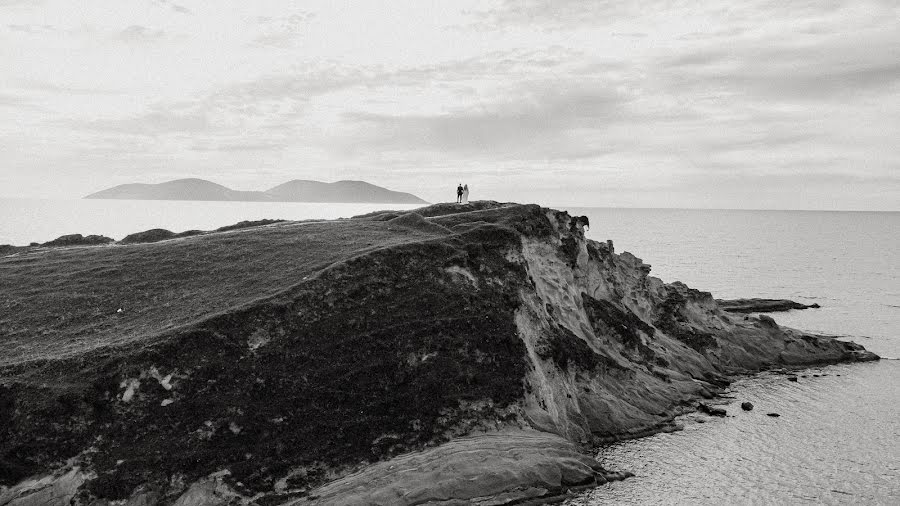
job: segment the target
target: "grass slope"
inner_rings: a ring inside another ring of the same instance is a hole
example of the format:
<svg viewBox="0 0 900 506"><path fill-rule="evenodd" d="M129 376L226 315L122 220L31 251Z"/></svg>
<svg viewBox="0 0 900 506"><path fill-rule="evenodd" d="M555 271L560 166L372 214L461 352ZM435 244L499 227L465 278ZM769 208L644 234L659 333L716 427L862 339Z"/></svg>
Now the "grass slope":
<svg viewBox="0 0 900 506"><path fill-rule="evenodd" d="M520 286L528 281L521 267L506 260L508 249L517 247L522 224L546 219L535 205L471 213L479 226L451 235L446 227L413 216L398 220L363 219L274 226L141 245L74 249L4 259L0 264L4 284L14 289L4 296L4 342L15 352L0 371L0 482L5 485L43 471L91 448L82 458L98 474L83 493L95 497L126 498L137 485L154 484L164 491L174 478L189 481L226 468L234 487L248 494L273 488L275 481L287 477L291 489L320 485L334 471L442 442L485 421L492 424L516 417L507 408L523 396L526 352L513 323ZM492 281L474 289L463 270Z"/></svg>
<svg viewBox="0 0 900 506"><path fill-rule="evenodd" d="M55 358L136 339L143 339L188 323L202 316L224 311L255 299L272 295L333 264L367 252L440 236L439 230L421 230L362 220L339 220L335 221L297 223L212 234L155 244L93 248L78 248L47 250L0 259L0 346L5 351L0 357L0 365L35 359Z"/></svg>

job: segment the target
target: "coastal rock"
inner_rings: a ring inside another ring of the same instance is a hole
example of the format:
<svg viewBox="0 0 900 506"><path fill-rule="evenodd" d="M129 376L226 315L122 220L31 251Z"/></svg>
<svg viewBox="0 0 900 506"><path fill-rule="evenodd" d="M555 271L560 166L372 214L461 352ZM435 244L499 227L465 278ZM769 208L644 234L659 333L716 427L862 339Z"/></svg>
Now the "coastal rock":
<svg viewBox="0 0 900 506"><path fill-rule="evenodd" d="M698 411L702 412L711 416L724 417L727 415L727 410L708 405L704 403L698 403Z"/></svg>
<svg viewBox="0 0 900 506"><path fill-rule="evenodd" d="M68 505L76 494L80 486L85 482L86 476L78 467L66 469L56 473L27 479L8 489L0 489L0 506L47 506Z"/></svg>
<svg viewBox="0 0 900 506"><path fill-rule="evenodd" d="M751 298L749 299L733 299L729 300L717 299L716 301L721 309L728 312L742 313L782 312L796 309L801 310L811 308L821 308L818 304L807 305L786 299L771 299Z"/></svg>
<svg viewBox="0 0 900 506"><path fill-rule="evenodd" d="M343 505L378 496L399 505L425 498L446 503L503 503L540 498L612 477L581 452L594 444L672 430L674 418L702 397L719 394L733 376L768 368L878 359L859 345L750 320L730 319L709 293L649 276L650 266L629 252L615 253L611 243L590 241L568 214L537 206L485 202L427 207L410 213L376 213L349 220L271 223L235 233L210 232L188 240L108 248L76 248L34 256L28 263L0 257L0 308L18 308L1 315L0 394L0 485L15 487L81 456L87 465L77 496L85 501L125 501L151 489L165 506L181 497L275 504L313 496Z"/></svg>
<svg viewBox="0 0 900 506"><path fill-rule="evenodd" d="M796 382L798 381L798 377L796 376L788 376L788 378L787 379L792 382Z"/></svg>
<svg viewBox="0 0 900 506"><path fill-rule="evenodd" d="M307 496L285 503L285 506L367 504L375 505L454 504L501 504L534 501L546 502L571 490L593 486L628 477L632 474L607 472L592 458L580 452L579 448L557 435L531 430L516 429L481 434L459 438L440 446L400 456L388 461L375 464L311 491Z"/></svg>
<svg viewBox="0 0 900 506"><path fill-rule="evenodd" d="M746 411L750 411L753 410L754 406L751 402L743 402L741 405L742 410Z"/></svg>

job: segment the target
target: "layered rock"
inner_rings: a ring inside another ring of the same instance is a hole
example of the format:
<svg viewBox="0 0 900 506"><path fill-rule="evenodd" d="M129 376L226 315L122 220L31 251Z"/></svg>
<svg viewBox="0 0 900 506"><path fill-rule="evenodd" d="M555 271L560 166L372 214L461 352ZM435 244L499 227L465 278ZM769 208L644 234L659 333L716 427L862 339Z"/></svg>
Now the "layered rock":
<svg viewBox="0 0 900 506"><path fill-rule="evenodd" d="M753 298L749 299L738 299L726 300L716 299L720 308L728 312L739 313L781 312L793 310L800 310L821 307L816 303L807 305L786 299L772 299Z"/></svg>
<svg viewBox="0 0 900 506"><path fill-rule="evenodd" d="M146 335L85 353L61 353L47 360L20 360L0 368L0 480L13 494L28 476L78 467L83 476L75 501L140 500L147 504L249 502L412 504L428 500L503 503L555 496L569 488L622 476L597 467L576 452L598 442L641 435L671 427L672 418L728 383L728 375L770 367L876 358L857 345L783 328L767 318L731 319L708 293L653 278L640 258L583 237L584 220L542 207L477 203L469 206L436 205L410 214L387 212L310 228L281 224L241 232L222 244L230 248L280 234L334 234L336 240L352 230L368 233L358 253L332 252L315 262L324 266L292 280L272 296L253 298L224 312L198 314L195 322L174 327L147 327ZM158 259L169 248L215 256L216 233L153 246L146 254ZM145 247L137 244L126 252L136 266Z"/></svg>

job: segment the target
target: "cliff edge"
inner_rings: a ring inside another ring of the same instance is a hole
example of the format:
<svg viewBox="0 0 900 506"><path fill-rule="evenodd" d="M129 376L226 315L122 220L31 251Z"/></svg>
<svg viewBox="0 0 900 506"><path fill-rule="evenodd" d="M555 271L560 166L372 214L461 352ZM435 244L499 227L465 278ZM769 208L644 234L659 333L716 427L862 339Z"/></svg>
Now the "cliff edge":
<svg viewBox="0 0 900 506"><path fill-rule="evenodd" d="M643 435L666 428L676 416L727 384L729 376L777 366L878 359L859 345L779 327L770 318L727 315L710 294L649 276L650 266L631 254L583 237L586 220L539 206L478 202L467 205L434 205L411 212L381 212L346 220L280 224L142 244L64 249L0 258L0 304L0 343L7 352L0 365L0 504L106 504L117 499L129 504L422 504L426 502L504 504L546 499L572 489L626 476L600 467L581 451L599 442Z"/></svg>

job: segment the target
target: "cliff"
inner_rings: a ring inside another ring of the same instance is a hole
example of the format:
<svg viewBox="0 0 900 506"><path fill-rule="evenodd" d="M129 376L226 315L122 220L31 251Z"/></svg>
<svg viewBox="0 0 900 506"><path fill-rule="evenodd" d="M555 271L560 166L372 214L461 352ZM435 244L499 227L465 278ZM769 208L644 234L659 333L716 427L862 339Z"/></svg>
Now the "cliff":
<svg viewBox="0 0 900 506"><path fill-rule="evenodd" d="M463 502L499 504L541 499L626 475L602 469L581 451L598 442L642 435L670 427L673 418L728 383L728 376L778 366L876 359L857 345L780 327L767 317L737 317L724 313L710 294L648 276L651 268L633 255L583 237L584 220L537 206L480 202L467 205L435 205L409 213L386 212L330 222L284 223L143 244L55 250L0 259L0 306L0 343L7 352L0 361L0 467L0 504L57 503L71 498L84 505L122 499L131 504L311 504Z"/></svg>

